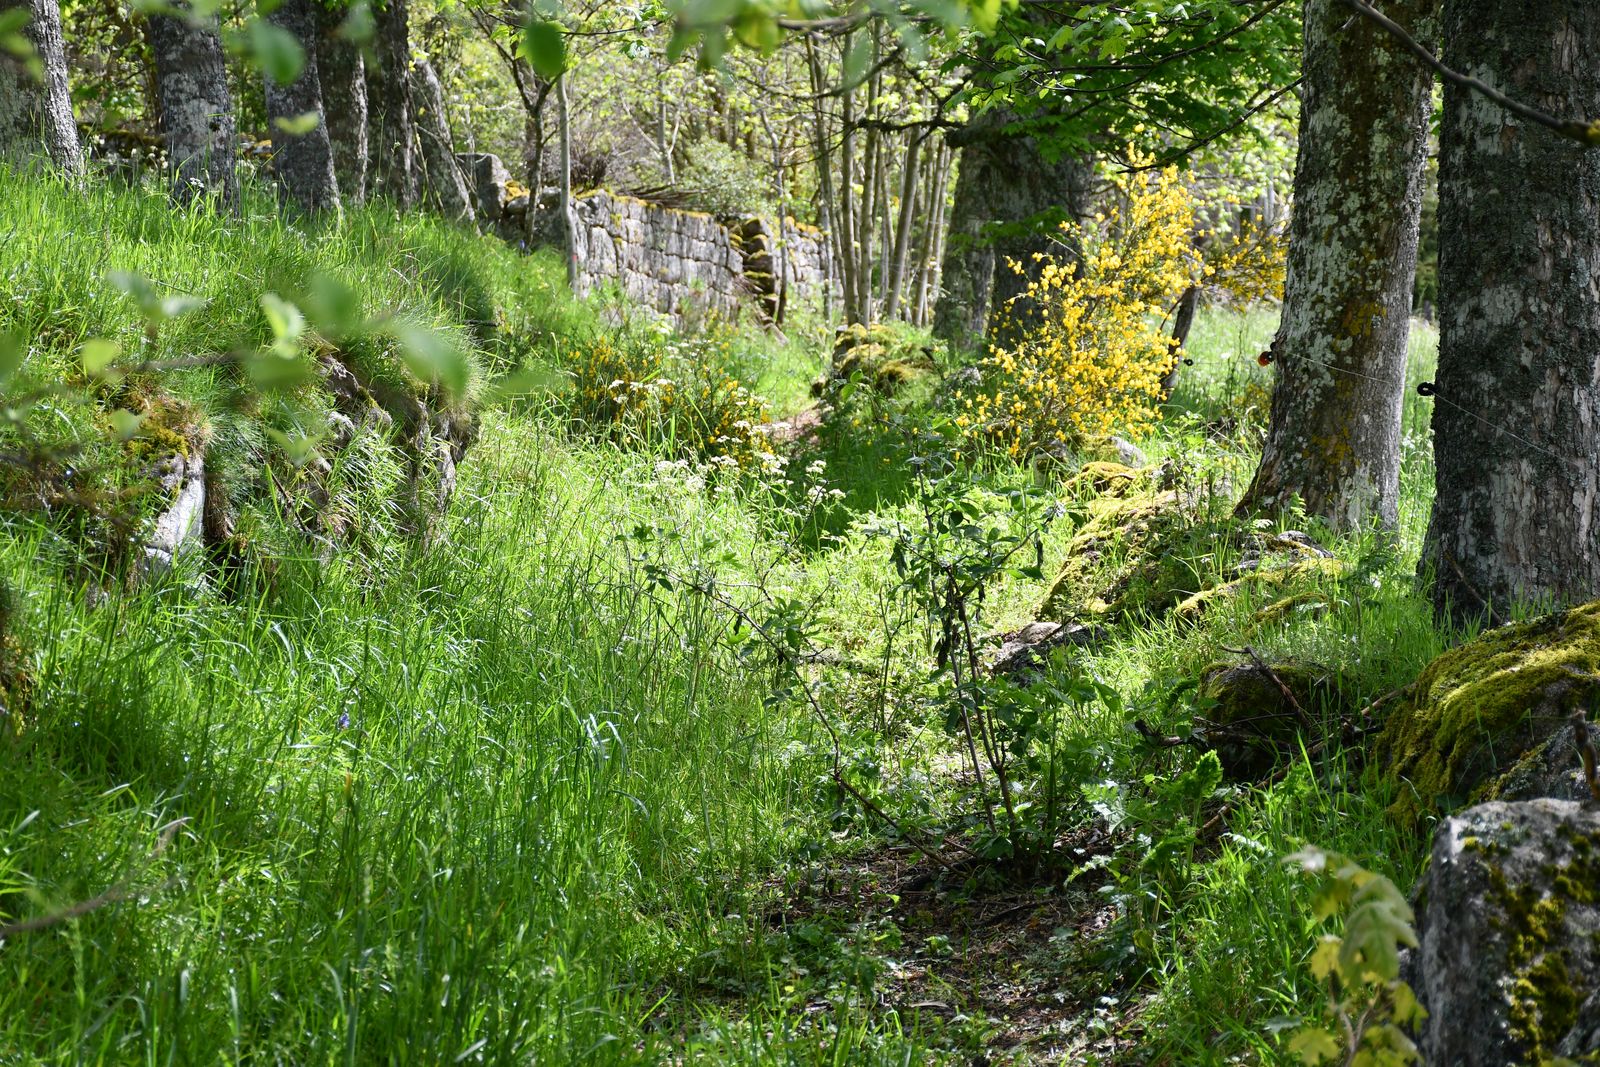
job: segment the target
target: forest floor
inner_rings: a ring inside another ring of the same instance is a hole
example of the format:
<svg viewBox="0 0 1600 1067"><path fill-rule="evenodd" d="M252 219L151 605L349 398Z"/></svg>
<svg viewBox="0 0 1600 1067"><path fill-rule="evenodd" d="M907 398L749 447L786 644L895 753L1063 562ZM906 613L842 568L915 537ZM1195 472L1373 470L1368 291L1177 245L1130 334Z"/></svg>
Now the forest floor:
<svg viewBox="0 0 1600 1067"><path fill-rule="evenodd" d="M1458 635L1437 630L1413 578L1432 478L1423 398L1408 399L1399 542L1316 535L1338 561L1281 589L1220 600L1193 619L1155 608L1094 619L1096 639L1053 667L1043 691L1064 818L1037 863L987 859L982 794L937 684L939 632L895 569L893 537L927 522L918 435L942 401L938 376L903 391L817 407L809 389L827 359L829 331L800 319L784 343L748 327L715 340L718 366L771 401L783 472L733 479L668 438L629 438L577 418L563 394L486 405L447 518L423 541L394 528L391 506L359 495L393 466L380 449L324 486L339 507L259 507L240 522L271 560L222 574L197 557L156 582L91 568L95 528L15 505L0 515L0 688L11 716L0 751L0 922L43 922L0 943L0 1063L1291 1063L1278 1034L1325 1002L1306 963L1319 931L1303 880L1281 860L1307 841L1341 850L1408 887L1424 859L1420 837L1385 817L1389 794L1339 740L1344 715L1407 682ZM172 351L225 351L240 330L262 333L260 293L283 276L328 270L385 280L372 295L472 339L476 383L528 362L581 378L615 319L561 295L561 264L436 226L362 213L307 235L251 211L236 224L171 217L160 195L98 190L88 202L0 183L0 229L35 235L0 252L19 299L0 311L0 331L24 337L24 373L73 382L83 338L111 334L134 347L147 326L102 279L105 268L135 270L210 302L170 331ZM1270 380L1254 359L1274 329L1273 309L1210 309L1198 321L1177 395L1139 448L1187 486L1178 539L1154 550L1117 542L1095 578L1160 559L1201 584L1235 572L1216 532L1255 459ZM1196 746L1151 744L1149 736L1187 736L1208 710L1196 682L1246 648L1272 663L1310 665L1333 681L1308 730L1263 769L1214 780ZM1000 514L1020 492L1048 496L1061 513L1036 542L1043 566L998 572L981 603L980 637L1033 623L1074 539L1112 499L1061 472L996 461L961 475ZM225 404L233 384L212 368L161 377L174 409L206 411L218 441L246 455L287 425ZM751 637L754 617L793 634L804 666L789 672ZM104 433L103 397L44 416L89 440ZM92 221L106 241L59 265L27 248L65 247ZM1412 380L1427 376L1433 331L1418 323ZM872 800L874 815L838 788L839 773ZM912 841L954 841L933 861ZM340 540L315 524L339 510Z"/></svg>

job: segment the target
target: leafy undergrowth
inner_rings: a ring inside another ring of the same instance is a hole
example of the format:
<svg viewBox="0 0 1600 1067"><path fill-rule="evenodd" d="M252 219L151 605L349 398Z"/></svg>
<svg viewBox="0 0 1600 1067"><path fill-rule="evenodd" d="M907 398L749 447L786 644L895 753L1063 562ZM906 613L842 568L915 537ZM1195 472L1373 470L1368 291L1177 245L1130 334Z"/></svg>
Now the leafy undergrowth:
<svg viewBox="0 0 1600 1067"><path fill-rule="evenodd" d="M1310 959L1319 931L1303 876L1282 859L1316 843L1409 887L1422 859L1421 838L1384 814L1394 791L1365 761L1373 715L1458 635L1438 632L1412 578L1431 475L1418 404L1410 401L1400 538L1318 538L1341 564L1294 574L1289 587L1250 581L1186 614L1171 595L1106 614L1079 593L1058 605L1070 639L1015 680L990 671L999 636L1033 622L1102 488L1071 480L1071 457L1035 467L952 451L938 412L949 394L936 373L894 394L860 375L825 388L824 404L772 437L785 453L782 473L727 470L669 434L583 432L570 400L488 413L439 536L423 542L381 525L359 546L294 535L225 576L195 556L158 581L111 587L70 567L77 535L33 512L0 515L0 926L0 1050L16 1062L683 1063L1293 1063L1283 1036L1326 1008ZM159 204L105 194L118 207L105 240L142 249L126 266L213 294L209 308L157 332L164 352L220 348L260 310L249 291L275 270L341 269L443 329L472 333L475 375L537 361L578 366L594 313L549 299L550 271L442 228L358 214L341 230L303 236L248 220L217 234ZM1255 350L1269 314L1203 316L1167 417L1140 445L1186 505L1168 550L1179 580L1232 576L1246 544L1206 535L1248 475L1264 414ZM60 376L87 335L140 343L140 321L82 260L76 274L43 270L35 247L0 261L27 286L5 321ZM1259 664L1313 664L1327 694L1261 734L1265 762L1244 778L1212 753L1224 716L1200 683L1211 671ZM739 338L725 374L795 415L819 363L772 339ZM1084 589L1136 566L1137 539L1102 538ZM212 380L189 369L160 380L170 395L205 409ZM253 241L263 273L226 286L223 265ZM414 269L393 279L366 257L399 244Z"/></svg>

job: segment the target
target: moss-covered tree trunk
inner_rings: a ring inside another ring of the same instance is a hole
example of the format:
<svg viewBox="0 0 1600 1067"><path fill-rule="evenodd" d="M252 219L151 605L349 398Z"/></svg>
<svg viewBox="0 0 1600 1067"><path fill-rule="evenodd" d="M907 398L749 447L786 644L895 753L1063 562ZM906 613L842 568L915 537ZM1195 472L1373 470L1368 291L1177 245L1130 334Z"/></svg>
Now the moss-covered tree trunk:
<svg viewBox="0 0 1600 1067"><path fill-rule="evenodd" d="M161 133L167 150L174 199L186 204L200 196L215 196L224 206L233 207L239 197L236 170L236 124L216 16L197 17L185 0L174 0L169 10L147 16L147 34L155 61Z"/></svg>
<svg viewBox="0 0 1600 1067"><path fill-rule="evenodd" d="M1007 311L1006 305L1024 292L1036 266L1032 253L1053 251L1060 237L1059 224L1087 213L1093 181L1093 163L1084 157L1047 158L1037 140L1015 127L1012 116L998 115L982 118L947 137L948 143L962 150L941 275L942 291L935 306L932 332L958 350L980 346L991 334L1028 321L1031 312L1021 301Z"/></svg>
<svg viewBox="0 0 1600 1067"><path fill-rule="evenodd" d="M365 66L361 49L340 31L348 10L343 6L314 3L319 25L316 37L316 60L322 88L323 110L332 153L337 184L344 204L358 204L364 201L368 178L368 108L365 80Z"/></svg>
<svg viewBox="0 0 1600 1067"><path fill-rule="evenodd" d="M265 104L271 127L274 169L280 188L287 197L305 211L339 210L340 198L335 174L333 154L325 117L316 48L318 0L284 0L267 19L294 37L305 50L305 64L296 80L281 86L268 74L265 80ZM310 129L301 129L306 122L314 122Z"/></svg>
<svg viewBox="0 0 1600 1067"><path fill-rule="evenodd" d="M33 50L40 78L20 58L0 49L0 155L26 156L43 148L56 166L72 174L82 170L82 154L70 99L58 0L0 0L0 14L20 9L28 12L28 21L21 32Z"/></svg>
<svg viewBox="0 0 1600 1067"><path fill-rule="evenodd" d="M417 200L418 184L414 153L414 136L410 102L409 20L406 0L386 0L375 12L376 32L372 46L371 61L366 68L366 88L369 113L369 190L372 195L384 197L402 207L409 207Z"/></svg>
<svg viewBox="0 0 1600 1067"><path fill-rule="evenodd" d="M1432 75L1384 31L1337 0L1306 0L1302 103L1282 322L1272 347L1279 370L1261 462L1240 506L1241 511L1284 508L1298 496L1311 514L1342 530L1375 521L1392 528L1397 522L1400 430L1410 309L1427 144ZM1390 0L1383 11L1421 40L1434 38L1437 0Z"/></svg>
<svg viewBox="0 0 1600 1067"><path fill-rule="evenodd" d="M1580 146L1506 112L1479 95L1448 86L1441 137L1440 186L1440 354L1434 413L1436 494L1423 561L1435 575L1435 601L1459 616L1522 598L1577 602L1600 596L1600 256L1600 150ZM1505 5L1495 0L1449 0L1444 7L1445 58L1449 64L1549 113L1571 118L1600 116L1600 6L1586 0L1543 0L1538 4Z"/></svg>

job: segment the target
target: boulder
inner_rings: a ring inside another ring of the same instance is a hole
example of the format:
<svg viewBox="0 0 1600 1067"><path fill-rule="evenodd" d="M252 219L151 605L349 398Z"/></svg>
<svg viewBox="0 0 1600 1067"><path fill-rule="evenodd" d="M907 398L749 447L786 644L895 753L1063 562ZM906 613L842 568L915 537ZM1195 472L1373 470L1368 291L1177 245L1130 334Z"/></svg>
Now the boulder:
<svg viewBox="0 0 1600 1067"><path fill-rule="evenodd" d="M1392 809L1397 818L1414 819L1438 806L1458 806L1482 799L1521 799L1540 796L1572 798L1584 795L1567 725L1572 710L1600 690L1600 601L1529 621L1494 628L1440 656L1426 667L1386 721L1376 745L1376 756L1405 786Z"/></svg>
<svg viewBox="0 0 1600 1067"><path fill-rule="evenodd" d="M1325 710L1337 696L1337 681L1332 672L1318 665L1293 662L1264 663L1255 661L1215 664L1203 672L1197 690L1206 713L1195 721L1195 736L1216 751L1225 774L1234 781L1256 781L1266 776L1284 759L1292 757L1301 744L1318 740L1324 727Z"/></svg>
<svg viewBox="0 0 1600 1067"><path fill-rule="evenodd" d="M1600 806L1542 798L1519 803L1489 802L1444 820L1437 830L1418 905L1420 944L1408 961L1408 979L1427 1013L1418 1041L1425 1063L1448 1067L1498 1067L1549 1063L1556 1057L1583 1063L1600 1063L1600 902Z"/></svg>
<svg viewBox="0 0 1600 1067"><path fill-rule="evenodd" d="M991 673L1008 679L1014 683L1024 685L1037 680L1055 651L1064 648L1080 648L1092 645L1099 635L1097 631L1082 625L1043 621L1035 621L1013 632L1001 635L999 648L990 666Z"/></svg>

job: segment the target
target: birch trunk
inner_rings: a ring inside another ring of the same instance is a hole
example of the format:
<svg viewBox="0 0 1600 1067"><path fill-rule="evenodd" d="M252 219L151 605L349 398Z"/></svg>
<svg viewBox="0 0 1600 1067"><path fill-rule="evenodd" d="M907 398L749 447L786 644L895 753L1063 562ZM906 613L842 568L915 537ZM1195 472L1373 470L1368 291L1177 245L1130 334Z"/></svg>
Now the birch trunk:
<svg viewBox="0 0 1600 1067"><path fill-rule="evenodd" d="M151 13L145 23L156 70L160 130L166 147L174 200L185 205L202 196L215 197L226 209L235 207L239 196L236 169L236 124L216 16L196 17L186 0L174 0L170 13Z"/></svg>
<svg viewBox="0 0 1600 1067"><path fill-rule="evenodd" d="M1302 105L1283 315L1273 346L1278 372L1263 455L1239 510L1282 509L1299 497L1307 511L1339 531L1375 522L1389 528L1397 524L1400 424L1431 96L1432 74L1401 48L1383 29L1352 14L1340 0L1307 0L1305 11ZM1436 0L1390 0L1384 11L1422 41L1434 37Z"/></svg>
<svg viewBox="0 0 1600 1067"><path fill-rule="evenodd" d="M83 158L70 98L58 0L0 0L0 14L20 8L29 12L29 20L21 32L32 48L44 77L36 79L20 59L0 50L0 156L28 156L42 147L58 169L75 175L83 170Z"/></svg>
<svg viewBox="0 0 1600 1067"><path fill-rule="evenodd" d="M282 193L306 212L340 209L332 149L326 123L316 50L317 25L316 0L285 0L266 18L295 38L305 51L305 64L298 77L288 85L278 85L269 74L265 79L265 104L271 128L274 171ZM302 134L285 128L304 120L306 116L314 116L316 125Z"/></svg>
<svg viewBox="0 0 1600 1067"><path fill-rule="evenodd" d="M1578 602L1600 597L1600 280L1600 154L1511 115L1479 96L1447 85L1440 143L1440 352L1434 413L1436 494L1422 565L1433 570L1435 604L1462 617L1503 609L1518 601ZM1559 117L1600 115L1600 6L1581 0L1507 6L1490 0L1448 0L1444 6L1445 60L1456 69Z"/></svg>

